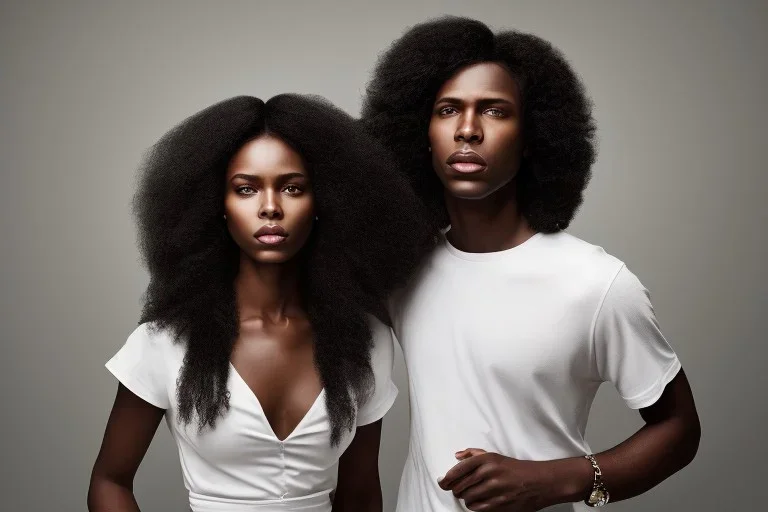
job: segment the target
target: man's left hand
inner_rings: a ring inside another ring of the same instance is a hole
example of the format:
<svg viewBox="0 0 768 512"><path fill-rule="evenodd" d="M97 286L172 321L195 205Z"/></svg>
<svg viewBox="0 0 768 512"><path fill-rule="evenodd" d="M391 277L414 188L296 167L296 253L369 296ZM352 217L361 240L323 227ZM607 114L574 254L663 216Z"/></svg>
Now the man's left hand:
<svg viewBox="0 0 768 512"><path fill-rule="evenodd" d="M438 481L440 487L447 491L452 491L457 498L463 499L467 508L472 511L521 512L532 512L544 508L541 504L546 493L546 462L524 461L506 457L497 453L489 453L482 449L471 448L455 453L460 462L448 471L444 477Z"/></svg>

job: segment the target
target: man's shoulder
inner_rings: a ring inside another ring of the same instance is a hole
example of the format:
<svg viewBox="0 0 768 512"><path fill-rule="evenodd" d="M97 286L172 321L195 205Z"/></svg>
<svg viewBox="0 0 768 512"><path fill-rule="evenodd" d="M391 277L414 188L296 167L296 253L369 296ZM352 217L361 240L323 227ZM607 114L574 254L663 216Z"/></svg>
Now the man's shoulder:
<svg viewBox="0 0 768 512"><path fill-rule="evenodd" d="M622 266L623 262L618 258L606 251L602 246L591 243L564 231L559 233L549 234L543 237L548 249L556 253L562 258L581 265L589 266L598 268L603 267L616 268Z"/></svg>
<svg viewBox="0 0 768 512"><path fill-rule="evenodd" d="M623 261L608 252L602 247L565 232L545 235L540 246L542 252L539 259L543 264L547 264L556 269L561 276L566 276L578 282L579 286L594 287L598 289L602 289L611 282L624 265Z"/></svg>

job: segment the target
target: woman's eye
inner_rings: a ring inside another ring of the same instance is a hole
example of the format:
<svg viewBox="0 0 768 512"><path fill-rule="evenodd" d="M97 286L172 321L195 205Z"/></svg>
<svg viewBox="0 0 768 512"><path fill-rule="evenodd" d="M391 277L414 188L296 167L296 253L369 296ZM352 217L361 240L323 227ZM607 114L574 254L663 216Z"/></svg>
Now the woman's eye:
<svg viewBox="0 0 768 512"><path fill-rule="evenodd" d="M244 195L251 195L255 193L255 190L250 186L241 186L236 188L236 192L239 194Z"/></svg>
<svg viewBox="0 0 768 512"><path fill-rule="evenodd" d="M440 115L450 115L456 112L456 108L448 106L447 107L443 107L438 111Z"/></svg>
<svg viewBox="0 0 768 512"><path fill-rule="evenodd" d="M503 117L505 116L505 112L500 109L496 108L490 108L486 110L487 111L485 112L494 117Z"/></svg>
<svg viewBox="0 0 768 512"><path fill-rule="evenodd" d="M289 194L294 195L301 193L302 190L297 186L295 185L287 185L284 189L285 192Z"/></svg>

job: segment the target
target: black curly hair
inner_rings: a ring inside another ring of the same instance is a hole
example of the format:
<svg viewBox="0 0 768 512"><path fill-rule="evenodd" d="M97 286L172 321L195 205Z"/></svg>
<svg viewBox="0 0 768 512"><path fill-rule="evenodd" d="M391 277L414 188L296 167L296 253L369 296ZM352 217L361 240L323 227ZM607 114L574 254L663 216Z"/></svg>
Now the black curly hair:
<svg viewBox="0 0 768 512"><path fill-rule="evenodd" d="M534 35L511 31L494 34L485 24L469 18L443 17L416 25L409 30L380 57L366 92L362 112L362 120L367 129L395 153L402 171L407 174L417 192L442 228L448 225L443 186L433 170L429 151L428 130L431 110L439 88L462 68L480 62L499 62L506 66L520 85L523 99L523 133L525 153L516 180L520 211L534 231L555 232L568 227L581 201L595 157L594 126L590 102L579 79L560 52L549 43Z"/></svg>
<svg viewBox="0 0 768 512"><path fill-rule="evenodd" d="M233 283L238 271L239 251L223 221L225 174L230 159L247 142L265 132L276 136L294 148L305 160L312 179L318 222L301 253L300 287L314 335L315 362L325 389L331 424L331 442L337 445L344 431L353 429L355 408L365 401L372 384L370 353L372 343L367 314L382 317L384 300L392 289L404 284L419 262L437 242L426 212L405 178L396 170L386 150L348 115L320 98L285 94L266 101L244 96L226 100L195 114L164 135L150 151L141 171L134 205L139 231L139 244L150 275L141 321L171 332L187 349L177 386L179 420L189 424L196 415L200 429L215 426L217 418L229 408L227 385L231 352L239 331Z"/></svg>

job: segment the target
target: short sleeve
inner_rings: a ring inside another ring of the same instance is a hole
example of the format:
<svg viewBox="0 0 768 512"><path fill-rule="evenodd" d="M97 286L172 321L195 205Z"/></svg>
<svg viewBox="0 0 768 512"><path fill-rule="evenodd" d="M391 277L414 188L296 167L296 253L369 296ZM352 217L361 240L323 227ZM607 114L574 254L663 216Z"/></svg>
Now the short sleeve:
<svg viewBox="0 0 768 512"><path fill-rule="evenodd" d="M159 408L166 409L170 407L168 388L168 367L165 355L164 345L168 345L168 338L164 334L151 330L147 324L143 324L134 330L120 350L106 363L106 367L126 388L145 401Z"/></svg>
<svg viewBox="0 0 768 512"><path fill-rule="evenodd" d="M371 330L373 338L373 347L371 357L371 361L375 382L373 392L369 398L360 408L357 415L357 426L367 425L380 419L386 414L393 404L399 391L392 380L392 372L394 361L394 342L391 329L373 317L370 317Z"/></svg>
<svg viewBox="0 0 768 512"><path fill-rule="evenodd" d="M391 293L386 303L387 307L387 311L392 325L392 334L394 339L397 339L399 326L401 297L404 292L404 289L399 289Z"/></svg>
<svg viewBox="0 0 768 512"><path fill-rule="evenodd" d="M612 382L629 408L638 409L650 406L660 398L666 386L677 374L681 367L678 357L663 336L657 322L648 291L626 267L622 265L605 295L595 320L594 339L595 357L598 371L602 380Z"/></svg>

